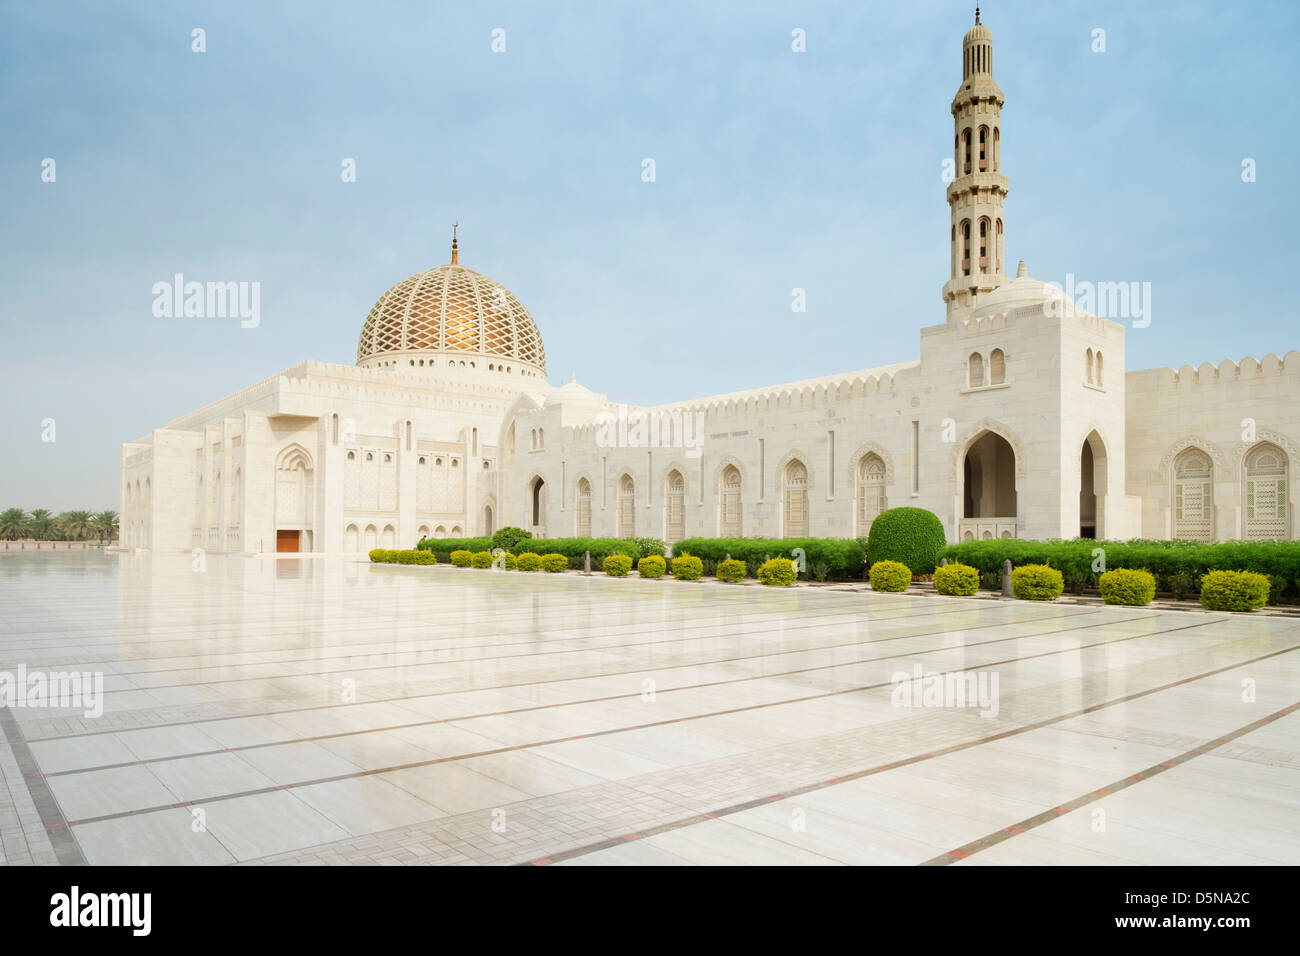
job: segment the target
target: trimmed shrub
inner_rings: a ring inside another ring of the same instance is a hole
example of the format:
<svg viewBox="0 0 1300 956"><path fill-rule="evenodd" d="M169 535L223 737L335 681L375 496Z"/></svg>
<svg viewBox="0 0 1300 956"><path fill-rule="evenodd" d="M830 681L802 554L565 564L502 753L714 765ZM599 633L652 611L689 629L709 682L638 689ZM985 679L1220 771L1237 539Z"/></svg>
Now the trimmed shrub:
<svg viewBox="0 0 1300 956"><path fill-rule="evenodd" d="M1156 590L1155 577L1145 570L1127 569L1120 568L1104 572L1098 580L1098 591L1106 604L1129 606L1145 606L1153 600Z"/></svg>
<svg viewBox="0 0 1300 956"><path fill-rule="evenodd" d="M495 557L501 561L501 566L503 570L510 571L516 570L517 564L517 558L511 553L507 551Z"/></svg>
<svg viewBox="0 0 1300 956"><path fill-rule="evenodd" d="M873 590L884 592L902 592L911 584L913 572L907 564L898 561L888 560L879 560L871 564L869 574L870 583Z"/></svg>
<svg viewBox="0 0 1300 956"><path fill-rule="evenodd" d="M487 568L491 566L493 557L490 551L485 550L473 553L471 559L471 566L477 568Z"/></svg>
<svg viewBox="0 0 1300 956"><path fill-rule="evenodd" d="M698 557L686 554L672 559L672 574L675 579L688 581L700 579L703 573L703 561Z"/></svg>
<svg viewBox="0 0 1300 956"><path fill-rule="evenodd" d="M439 562L448 562L451 551L462 550L473 552L492 549L492 540L488 537L476 537L474 538L426 538L417 543L416 548L420 550L427 550L435 553Z"/></svg>
<svg viewBox="0 0 1300 956"><path fill-rule="evenodd" d="M716 573L717 579L731 583L741 582L746 574L746 563L740 560L724 560L717 565Z"/></svg>
<svg viewBox="0 0 1300 956"><path fill-rule="evenodd" d="M517 570L521 572L533 572L538 570L541 565L541 556L533 552L523 552L516 557L515 565Z"/></svg>
<svg viewBox="0 0 1300 956"><path fill-rule="evenodd" d="M976 594L980 584L980 572L974 567L959 563L951 563L947 565L936 567L933 577L933 583L936 591L942 595L967 596Z"/></svg>
<svg viewBox="0 0 1300 956"><path fill-rule="evenodd" d="M387 560L393 563L405 565L411 565L415 563L416 550L393 550L387 552Z"/></svg>
<svg viewBox="0 0 1300 956"><path fill-rule="evenodd" d="M552 573L562 572L568 569L568 559L565 555L556 553L549 553L542 556L540 560L541 569L545 572Z"/></svg>
<svg viewBox="0 0 1300 956"><path fill-rule="evenodd" d="M639 537L631 539L638 549L639 555L643 557L650 556L655 556L664 557L666 553L665 543L659 539Z"/></svg>
<svg viewBox="0 0 1300 956"><path fill-rule="evenodd" d="M1270 579L1263 574L1247 571L1214 570L1204 575L1201 580L1200 603L1205 609L1223 611L1253 611L1265 606L1270 590Z"/></svg>
<svg viewBox="0 0 1300 956"><path fill-rule="evenodd" d="M947 546L943 524L935 514L925 509L901 506L881 512L873 522L868 536L867 557L871 566L880 561L895 561L906 565L914 575L932 574Z"/></svg>
<svg viewBox="0 0 1300 956"><path fill-rule="evenodd" d="M689 554L715 566L728 557L745 562L750 575L755 577L759 566L769 557L793 557L794 549L802 549L808 568L825 564L829 578L842 579L861 579L866 552L860 543L853 538L686 538L676 543L674 549L677 554Z"/></svg>
<svg viewBox="0 0 1300 956"><path fill-rule="evenodd" d="M369 558L371 562L384 562L386 559L386 551L383 549L372 549L369 553Z"/></svg>
<svg viewBox="0 0 1300 956"><path fill-rule="evenodd" d="M1212 570L1251 571L1292 581L1300 580L1300 541L1237 541L1214 543L1136 539L1128 542L1100 541L1089 539L1034 541L1019 539L993 539L963 542L949 547L945 553L949 559L972 565L991 578L1000 570L1003 561L1009 559L1015 565L1048 564L1064 572L1083 576L1089 585L1096 583L1098 574L1092 568L1147 570L1155 576L1158 590L1181 598L1194 592L1199 579ZM1094 558L1094 548L1104 551L1104 564Z"/></svg>
<svg viewBox="0 0 1300 956"><path fill-rule="evenodd" d="M470 551L464 550L457 550L450 553L450 563L456 567L470 567L473 555Z"/></svg>
<svg viewBox="0 0 1300 956"><path fill-rule="evenodd" d="M641 557L637 564L637 570L640 577L653 579L662 577L665 573L666 567L666 562L664 557L656 555Z"/></svg>
<svg viewBox="0 0 1300 956"><path fill-rule="evenodd" d="M776 557L763 563L757 568L756 575L762 585L769 586L787 587L793 585L797 576L793 561L787 558Z"/></svg>
<svg viewBox="0 0 1300 956"><path fill-rule="evenodd" d="M1064 588L1063 576L1059 570L1043 564L1033 564L1012 568L1012 593L1018 600L1051 601L1060 596Z"/></svg>
<svg viewBox="0 0 1300 956"><path fill-rule="evenodd" d="M605 557L602 566L607 575L618 577L625 577L632 568L632 558L623 554L612 554Z"/></svg>
<svg viewBox="0 0 1300 956"><path fill-rule="evenodd" d="M491 537L493 549L500 548L513 553L521 542L532 538L532 533L522 528L511 526L505 526L494 532Z"/></svg>
<svg viewBox="0 0 1300 956"><path fill-rule="evenodd" d="M432 565L437 563L436 556L433 552L418 550L414 550L409 553L412 555L412 563L418 565Z"/></svg>

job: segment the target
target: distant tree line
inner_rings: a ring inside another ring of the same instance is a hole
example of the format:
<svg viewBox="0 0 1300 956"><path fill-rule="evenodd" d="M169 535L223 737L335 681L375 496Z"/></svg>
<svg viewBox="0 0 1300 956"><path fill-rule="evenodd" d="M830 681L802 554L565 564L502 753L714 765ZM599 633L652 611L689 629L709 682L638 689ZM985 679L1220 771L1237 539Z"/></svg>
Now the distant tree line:
<svg viewBox="0 0 1300 956"><path fill-rule="evenodd" d="M117 512L109 510L94 513L83 510L69 510L56 515L46 509L35 509L29 513L22 508L10 508L0 513L0 540L94 541L105 542L117 539L119 532L119 516Z"/></svg>

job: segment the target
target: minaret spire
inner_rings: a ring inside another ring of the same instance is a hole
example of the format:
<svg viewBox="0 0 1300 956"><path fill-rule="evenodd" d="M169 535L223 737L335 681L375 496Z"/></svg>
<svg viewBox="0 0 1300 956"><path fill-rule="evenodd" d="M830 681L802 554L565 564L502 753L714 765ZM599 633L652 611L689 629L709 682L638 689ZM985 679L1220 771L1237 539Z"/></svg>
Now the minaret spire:
<svg viewBox="0 0 1300 956"><path fill-rule="evenodd" d="M453 225L453 232L452 253L451 264L455 265L458 264L458 242L456 233L458 228L459 223L455 222Z"/></svg>
<svg viewBox="0 0 1300 956"><path fill-rule="evenodd" d="M946 189L950 209L950 276L942 291L949 319L961 314L1004 282L1004 203L1009 183L1001 171L1000 111L1005 99L992 74L992 33L981 21L977 6L975 23L963 38L961 85L950 106L954 122L954 177Z"/></svg>

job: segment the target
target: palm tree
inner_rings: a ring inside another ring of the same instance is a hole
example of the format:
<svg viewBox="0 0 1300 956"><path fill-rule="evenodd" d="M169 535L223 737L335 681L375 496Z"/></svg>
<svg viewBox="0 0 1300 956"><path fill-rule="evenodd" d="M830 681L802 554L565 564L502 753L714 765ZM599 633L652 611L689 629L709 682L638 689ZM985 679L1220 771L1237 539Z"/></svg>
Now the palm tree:
<svg viewBox="0 0 1300 956"><path fill-rule="evenodd" d="M80 541L89 537L93 531L93 516L91 512L84 510L72 510L59 514L58 521L59 527L65 540Z"/></svg>
<svg viewBox="0 0 1300 956"><path fill-rule="evenodd" d="M26 533L30 516L21 508L10 508L0 513L0 538L8 540L17 540L23 537Z"/></svg>
<svg viewBox="0 0 1300 956"><path fill-rule="evenodd" d="M56 520L47 509L35 509L30 514L27 524L27 535L37 540L52 540L57 530Z"/></svg>
<svg viewBox="0 0 1300 956"><path fill-rule="evenodd" d="M107 510L95 514L92 519L94 531L101 542L110 542L117 538L119 533L119 517L117 511Z"/></svg>

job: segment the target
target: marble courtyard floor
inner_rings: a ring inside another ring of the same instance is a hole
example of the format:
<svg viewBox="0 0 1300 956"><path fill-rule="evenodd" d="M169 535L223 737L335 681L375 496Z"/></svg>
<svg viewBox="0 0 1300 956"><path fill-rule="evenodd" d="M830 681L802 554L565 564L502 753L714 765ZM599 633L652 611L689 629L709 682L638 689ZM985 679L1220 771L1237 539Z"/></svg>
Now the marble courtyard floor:
<svg viewBox="0 0 1300 956"><path fill-rule="evenodd" d="M392 566L341 557L274 559L211 556L198 572L187 555L106 554L93 551L0 554L0 673L102 672L103 715L31 706L0 708L0 859L10 864L291 863L326 864L1300 864L1300 620L1287 618L749 586ZM970 670L997 680L996 715L961 706L895 707L892 676Z"/></svg>

